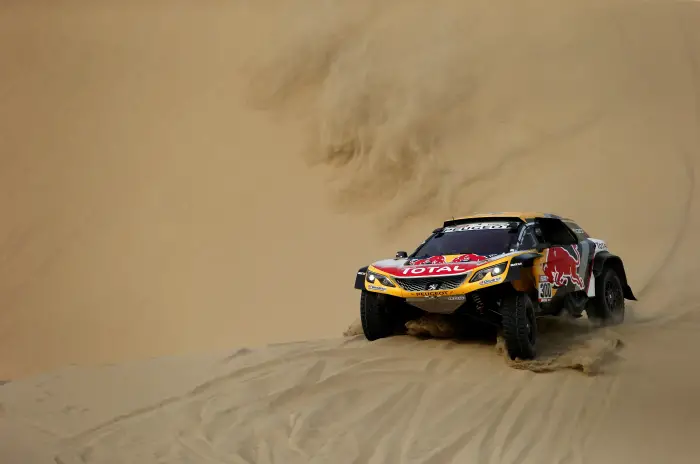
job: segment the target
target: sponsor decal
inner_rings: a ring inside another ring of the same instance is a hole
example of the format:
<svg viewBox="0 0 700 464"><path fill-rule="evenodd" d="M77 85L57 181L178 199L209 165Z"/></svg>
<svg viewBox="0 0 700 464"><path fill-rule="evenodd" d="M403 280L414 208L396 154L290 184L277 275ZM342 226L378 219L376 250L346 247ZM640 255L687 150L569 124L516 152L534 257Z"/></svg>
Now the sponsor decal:
<svg viewBox="0 0 700 464"><path fill-rule="evenodd" d="M438 264L442 264L446 263L446 260L444 256L440 255L436 256L433 256L429 258L412 260L409 264L412 265L417 265Z"/></svg>
<svg viewBox="0 0 700 464"><path fill-rule="evenodd" d="M432 291L428 292L418 292L414 295L416 296L421 297L432 297L443 296L449 293L449 291Z"/></svg>
<svg viewBox="0 0 700 464"><path fill-rule="evenodd" d="M567 248L561 247L553 247L548 249L546 261L543 267L544 273L552 284L557 287L563 287L570 283L574 284L579 289L583 289L584 285L584 279L579 273L578 269L580 265L580 255L577 247L572 245L570 252Z"/></svg>
<svg viewBox="0 0 700 464"><path fill-rule="evenodd" d="M417 259L412 260L407 264L412 265L426 265L447 264L446 258L442 255L438 255L427 258ZM450 261L451 263L472 262L481 262L485 261L489 259L488 257L476 254L461 254Z"/></svg>
<svg viewBox="0 0 700 464"><path fill-rule="evenodd" d="M539 281L542 282L548 282L549 280L548 276L546 275L540 275L539 277Z"/></svg>
<svg viewBox="0 0 700 464"><path fill-rule="evenodd" d="M447 300L452 301L462 301L466 300L466 295L457 295L453 296L450 296L446 297Z"/></svg>
<svg viewBox="0 0 700 464"><path fill-rule="evenodd" d="M601 241L594 241L596 249L596 251L603 251L608 250L607 244L605 242Z"/></svg>
<svg viewBox="0 0 700 464"><path fill-rule="evenodd" d="M494 278L480 281L480 285L485 285L497 282L501 280L501 277L496 277L498 278Z"/></svg>
<svg viewBox="0 0 700 464"><path fill-rule="evenodd" d="M479 262L486 261L489 257L476 254L463 254L458 256L451 261L452 263L467 262Z"/></svg>
<svg viewBox="0 0 700 464"><path fill-rule="evenodd" d="M540 282L538 289L538 297L539 301L544 302L549 302L552 298L552 284L549 282Z"/></svg>
<svg viewBox="0 0 700 464"><path fill-rule="evenodd" d="M516 263L511 263L510 265L511 269L513 267L517 267L522 266L522 262L514 262Z"/></svg>
<svg viewBox="0 0 700 464"><path fill-rule="evenodd" d="M384 287L377 286L373 285L368 285L367 287L369 290L382 291L382 292L386 290Z"/></svg>
<svg viewBox="0 0 700 464"><path fill-rule="evenodd" d="M440 275L466 272L469 270L463 266L457 265L452 265L448 264L443 266L424 267L406 268L401 271L402 275L406 276L409 275L423 275L427 274L434 275Z"/></svg>
<svg viewBox="0 0 700 464"><path fill-rule="evenodd" d="M479 230L501 230L509 228L509 223L505 222L499 223L485 223L467 224L456 226L449 227L445 227L443 230L444 233L458 232L466 231Z"/></svg>

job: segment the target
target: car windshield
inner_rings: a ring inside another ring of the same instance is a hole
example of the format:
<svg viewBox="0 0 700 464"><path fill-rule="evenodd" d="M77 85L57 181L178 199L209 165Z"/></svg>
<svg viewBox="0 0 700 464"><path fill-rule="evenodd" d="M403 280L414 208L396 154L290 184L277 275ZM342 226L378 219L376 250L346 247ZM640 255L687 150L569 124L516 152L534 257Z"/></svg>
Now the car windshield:
<svg viewBox="0 0 700 464"><path fill-rule="evenodd" d="M516 229L513 224L506 222L480 223L464 224L451 227L445 227L442 232L432 236L421 246L415 251L412 257L420 259L440 255L467 254L475 254L485 256L490 256L508 252L511 247Z"/></svg>

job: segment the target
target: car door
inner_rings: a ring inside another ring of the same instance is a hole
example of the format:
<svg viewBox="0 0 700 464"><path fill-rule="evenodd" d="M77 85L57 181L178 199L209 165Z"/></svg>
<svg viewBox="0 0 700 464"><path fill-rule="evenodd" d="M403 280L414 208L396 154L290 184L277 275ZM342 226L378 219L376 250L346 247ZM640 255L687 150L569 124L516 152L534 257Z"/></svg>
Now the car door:
<svg viewBox="0 0 700 464"><path fill-rule="evenodd" d="M592 268L593 250L591 242L587 240L581 240L573 230L558 218L537 218L535 222L534 232L538 243L547 247L540 252L542 256L535 261L534 271L538 290L538 301L542 303L548 302L557 295L562 296L562 293L567 293L586 290L590 277L590 272Z"/></svg>

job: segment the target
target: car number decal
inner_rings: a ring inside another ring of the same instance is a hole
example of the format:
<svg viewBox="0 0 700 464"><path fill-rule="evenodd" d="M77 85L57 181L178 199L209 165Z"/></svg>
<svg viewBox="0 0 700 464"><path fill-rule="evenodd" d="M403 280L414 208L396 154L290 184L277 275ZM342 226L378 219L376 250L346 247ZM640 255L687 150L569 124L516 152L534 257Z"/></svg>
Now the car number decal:
<svg viewBox="0 0 700 464"><path fill-rule="evenodd" d="M541 302L546 302L551 300L552 296L552 286L551 282L539 282L539 293L538 297Z"/></svg>

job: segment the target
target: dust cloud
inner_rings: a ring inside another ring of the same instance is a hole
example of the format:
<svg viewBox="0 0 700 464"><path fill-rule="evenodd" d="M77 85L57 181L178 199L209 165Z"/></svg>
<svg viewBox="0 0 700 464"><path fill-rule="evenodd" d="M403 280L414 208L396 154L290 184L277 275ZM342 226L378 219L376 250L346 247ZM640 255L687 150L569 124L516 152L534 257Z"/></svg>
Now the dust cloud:
<svg viewBox="0 0 700 464"><path fill-rule="evenodd" d="M588 229L606 239L624 257L636 288L646 297L659 262L671 262L687 232L694 197L699 97L696 86L697 33L679 8L672 12L650 2L641 7L628 2L539 2L534 6L479 2L427 4L420 1L385 2L381 5L319 0L307 8L280 8L279 19L270 23L275 31L249 62L252 101L261 108L305 116L309 161L331 167L333 204L342 211L365 215L389 234L400 233L407 220L418 218L424 231L446 217L486 210L548 210L575 217ZM572 339L565 330L562 339L572 342L567 349L559 347L537 363L519 363L535 370L574 367L596 364L621 345L618 337L566 324L572 331L586 331ZM409 333L443 337L455 335L447 320L437 317L410 322ZM344 335L362 334L357 319ZM661 43L647 34L650 29L664 31ZM649 185L670 185L674 187L650 190ZM671 54L667 50L674 39L678 45ZM664 204L660 211L649 204Z"/></svg>
<svg viewBox="0 0 700 464"><path fill-rule="evenodd" d="M202 2L32 2L6 2L0 9L2 72L0 76L0 206L5 213L0 224L0 379L11 380L0 387L0 455L14 462L389 462L541 463L546 462L696 462L700 427L696 341L700 323L696 231L700 226L696 182L700 149L700 8L692 1L494 1L342 0ZM612 328L592 327L587 320L545 320L541 325L542 356L529 362L507 360L500 339L457 340L450 325L435 317L409 323L412 335L366 342L357 323L359 294L352 287L356 268L414 246L444 218L480 211L547 210L574 218L623 258L638 301L628 305L626 324Z"/></svg>

